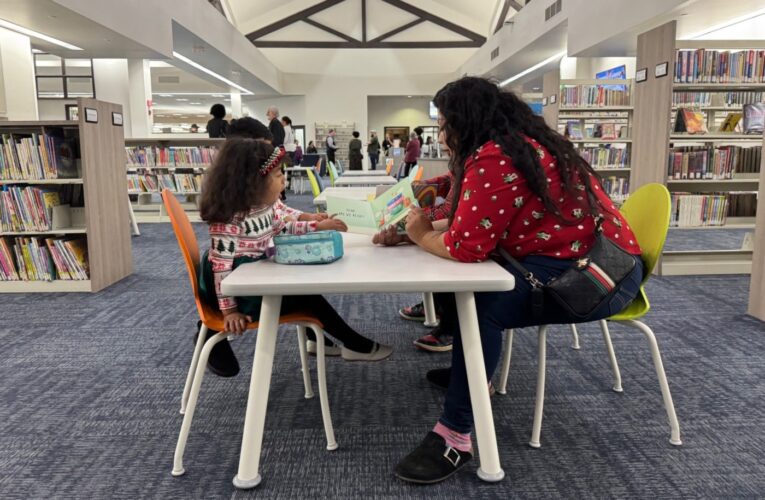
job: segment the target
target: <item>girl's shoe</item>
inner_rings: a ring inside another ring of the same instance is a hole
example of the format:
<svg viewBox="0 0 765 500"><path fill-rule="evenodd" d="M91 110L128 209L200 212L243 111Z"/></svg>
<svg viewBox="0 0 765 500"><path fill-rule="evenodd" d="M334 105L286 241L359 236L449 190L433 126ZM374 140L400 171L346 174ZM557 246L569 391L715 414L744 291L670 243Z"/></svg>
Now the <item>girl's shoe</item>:
<svg viewBox="0 0 765 500"><path fill-rule="evenodd" d="M341 355L344 360L349 361L380 361L390 356L393 350L391 346L375 343L370 353L364 353L353 351L344 347L341 348Z"/></svg>
<svg viewBox="0 0 765 500"><path fill-rule="evenodd" d="M419 349L434 352L447 352L452 350L453 346L453 340L452 336L443 333L437 328L430 333L414 341L414 345Z"/></svg>
<svg viewBox="0 0 765 500"><path fill-rule="evenodd" d="M330 356L335 357L341 355L341 348L333 343L330 345L325 344L325 356ZM307 340L307 345L306 345L308 353L315 356L317 353L317 345L315 341L311 340Z"/></svg>
<svg viewBox="0 0 765 500"><path fill-rule="evenodd" d="M426 318L424 308L424 304L421 302L414 305L402 308L398 311L400 316L404 319L415 321L424 322Z"/></svg>
<svg viewBox="0 0 765 500"><path fill-rule="evenodd" d="M426 436L419 446L397 464L394 475L405 481L421 484L430 484L443 481L455 473L473 458L473 453L460 451L447 445L443 437L431 431Z"/></svg>

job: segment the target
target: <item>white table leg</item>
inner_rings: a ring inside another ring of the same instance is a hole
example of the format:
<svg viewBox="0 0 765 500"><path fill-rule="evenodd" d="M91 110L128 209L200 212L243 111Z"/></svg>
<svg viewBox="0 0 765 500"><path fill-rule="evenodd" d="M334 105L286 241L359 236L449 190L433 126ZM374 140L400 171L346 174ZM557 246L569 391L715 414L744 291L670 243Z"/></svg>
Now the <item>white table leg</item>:
<svg viewBox="0 0 765 500"><path fill-rule="evenodd" d="M128 197L128 201L129 213L132 230L132 234L135 235L140 236L140 233L134 212L129 196Z"/></svg>
<svg viewBox="0 0 765 500"><path fill-rule="evenodd" d="M423 300L425 315L425 319L424 326L429 327L437 327L439 324L436 313L434 304L433 293L428 292L423 294Z"/></svg>
<svg viewBox="0 0 765 500"><path fill-rule="evenodd" d="M257 338L247 404L238 472L233 481L234 486L241 489L248 489L256 486L262 481L259 472L259 466L268 398L279 323L279 315L282 300L282 296L264 296L259 321L259 330Z"/></svg>
<svg viewBox="0 0 765 500"><path fill-rule="evenodd" d="M496 482L502 480L505 474L500 465L495 431L482 349L474 294L470 292L456 293L456 301L468 380L474 419L476 436L480 457L480 466L477 474L483 480L489 482Z"/></svg>

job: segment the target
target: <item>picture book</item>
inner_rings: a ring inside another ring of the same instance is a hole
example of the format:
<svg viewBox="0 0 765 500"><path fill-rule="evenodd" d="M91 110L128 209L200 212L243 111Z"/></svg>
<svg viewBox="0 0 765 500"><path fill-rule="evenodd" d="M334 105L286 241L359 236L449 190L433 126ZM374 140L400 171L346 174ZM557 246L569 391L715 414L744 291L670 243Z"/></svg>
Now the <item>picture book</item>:
<svg viewBox="0 0 765 500"><path fill-rule="evenodd" d="M734 132L738 124L742 118L742 113L734 112L728 114L723 122L720 127L720 132Z"/></svg>
<svg viewBox="0 0 765 500"><path fill-rule="evenodd" d="M605 140L612 140L617 138L615 128L615 124L611 122L607 122L602 124L601 133L601 138Z"/></svg>
<svg viewBox="0 0 765 500"><path fill-rule="evenodd" d="M582 125L580 121L576 120L567 121L566 127L567 137L575 140L583 138Z"/></svg>
<svg viewBox="0 0 765 500"><path fill-rule="evenodd" d="M691 134L703 133L707 133L704 116L701 112L696 112L690 109L684 108L678 108L675 123L675 132L683 132Z"/></svg>
<svg viewBox="0 0 765 500"><path fill-rule="evenodd" d="M762 134L765 127L765 103L757 103L755 104L747 104L743 106L744 128L744 134Z"/></svg>
<svg viewBox="0 0 765 500"><path fill-rule="evenodd" d="M368 201L332 196L327 196L327 212L335 216L347 224L349 232L364 234L374 234L391 226L403 222L410 209L418 205L409 179L404 179L372 200Z"/></svg>

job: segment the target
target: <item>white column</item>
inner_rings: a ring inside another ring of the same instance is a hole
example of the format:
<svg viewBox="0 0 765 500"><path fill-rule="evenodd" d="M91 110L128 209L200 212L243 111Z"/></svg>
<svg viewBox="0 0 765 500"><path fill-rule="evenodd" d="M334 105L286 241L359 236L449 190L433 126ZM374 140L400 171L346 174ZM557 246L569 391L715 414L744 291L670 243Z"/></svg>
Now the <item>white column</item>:
<svg viewBox="0 0 765 500"><path fill-rule="evenodd" d="M0 117L15 121L38 120L38 115L34 63L30 41L28 37L6 29L0 29Z"/></svg>
<svg viewBox="0 0 765 500"><path fill-rule="evenodd" d="M132 136L132 131L130 93L130 83L127 59L93 59L93 72L95 83L95 90L97 99L121 105L123 109L123 126L126 136Z"/></svg>
<svg viewBox="0 0 765 500"><path fill-rule="evenodd" d="M128 66L129 98L129 108L131 119L131 126L130 135L127 129L125 135L129 137L146 137L150 136L152 131L153 117L149 115L149 110L147 102L152 100L150 68L148 60L138 59L128 59Z"/></svg>
<svg viewBox="0 0 765 500"><path fill-rule="evenodd" d="M231 88L231 92L230 95L231 99L231 103L229 112L232 118L238 118L242 117L242 106L241 93L239 89Z"/></svg>

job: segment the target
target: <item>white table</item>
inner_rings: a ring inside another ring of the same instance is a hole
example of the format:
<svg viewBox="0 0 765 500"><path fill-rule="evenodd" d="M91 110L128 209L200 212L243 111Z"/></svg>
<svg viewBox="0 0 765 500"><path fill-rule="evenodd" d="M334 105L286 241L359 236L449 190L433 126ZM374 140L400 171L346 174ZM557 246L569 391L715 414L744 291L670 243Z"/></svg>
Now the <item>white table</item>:
<svg viewBox="0 0 765 500"><path fill-rule="evenodd" d="M233 481L235 487L245 489L255 487L260 483L259 466L281 304L283 295L370 293L455 292L480 460L479 477L486 481L500 481L505 475L500 465L473 292L512 290L515 284L513 276L492 261L469 264L447 260L434 256L415 246L383 247L371 245L371 237L344 233L344 257L333 264L321 266L287 266L264 260L240 266L222 281L222 293L229 296L263 296L245 419L238 472ZM404 272L390 272L401 267L402 262L408 263Z"/></svg>
<svg viewBox="0 0 765 500"><path fill-rule="evenodd" d="M328 187L318 196L314 200L314 205L326 205L327 196L348 198L357 200L366 201L370 195L375 197L376 193L376 187L372 186L367 186L365 187Z"/></svg>
<svg viewBox="0 0 765 500"><path fill-rule="evenodd" d="M313 167L308 167L294 166L292 167L286 167L285 170L292 181L291 188L293 192L297 194L301 194L305 192L305 186L307 178L306 171L313 170ZM300 173L300 175L295 176L295 173ZM296 180L300 182L297 185L295 182Z"/></svg>
<svg viewBox="0 0 765 500"><path fill-rule="evenodd" d="M335 186L366 186L389 185L393 185L398 182L394 177L388 176L348 176L343 175L335 180Z"/></svg>
<svg viewBox="0 0 765 500"><path fill-rule="evenodd" d="M347 170L342 174L341 178L346 177L372 176L387 176L386 170L384 168L381 170L354 170L356 171Z"/></svg>

